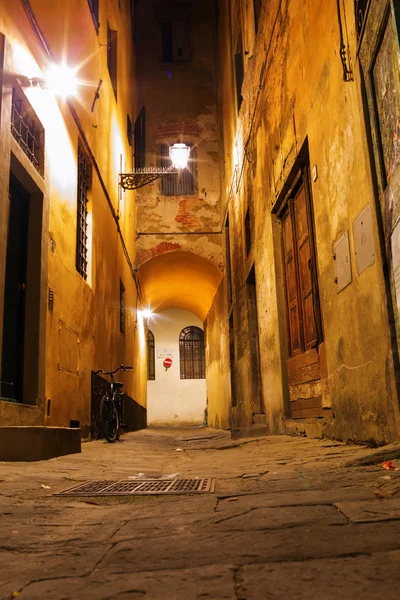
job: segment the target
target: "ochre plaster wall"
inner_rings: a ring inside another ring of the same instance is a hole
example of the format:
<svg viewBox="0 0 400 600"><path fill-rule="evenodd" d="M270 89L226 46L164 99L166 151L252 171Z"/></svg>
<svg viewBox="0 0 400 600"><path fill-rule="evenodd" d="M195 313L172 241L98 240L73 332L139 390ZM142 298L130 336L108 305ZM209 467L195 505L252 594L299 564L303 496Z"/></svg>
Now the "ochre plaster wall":
<svg viewBox="0 0 400 600"><path fill-rule="evenodd" d="M282 265L280 221L271 213L304 143L308 139L310 167L316 165L318 176L311 184L312 202L314 214L317 268L328 374L320 384L324 406L331 406L334 418L319 422L319 432L338 438L392 440L399 436L399 417L373 187L363 113L360 78L356 54L354 2L344 1L345 38L354 80L343 82L336 3L306 3L293 0L264 2L256 37L251 3L221 0L218 33L219 68L220 72L218 97L223 117L224 163L222 207L229 206L236 368L237 407L232 411L232 427L245 429L252 425L253 412L249 396L250 349L248 343L248 319L246 293L246 278L254 260L256 280L262 397L262 405L270 432L285 432L290 425L289 392L287 369L288 353ZM355 266L353 222L367 204L372 213L375 262L359 275ZM333 245L345 231L349 232L353 282L338 294L335 280L336 274ZM242 107L236 116L231 54L242 29L245 70ZM246 208L250 207L253 241L252 253L246 258L244 220ZM208 346L219 344L220 328L208 330ZM221 311L221 300L216 296L211 314ZM227 343L226 339L222 372L226 371ZM298 424L298 430L307 429L307 423ZM229 307L223 312L227 320ZM307 388L296 391L307 394Z"/></svg>
<svg viewBox="0 0 400 600"><path fill-rule="evenodd" d="M146 374L144 328L136 309L140 306L134 280L136 210L134 193L120 191L118 184L118 173L132 169L132 148L129 144L126 131L127 114L134 121L134 51L128 2L120 9L117 0L100 1L99 32L97 36L86 0L75 0L51 6L44 0L32 0L31 7L57 63L64 61L72 67L79 66L78 77L80 81L78 97L71 100L78 122L74 118L67 101L55 98L51 91L38 88L23 89L45 130L45 170L43 180L35 171L10 135L9 109L14 75L40 76L49 61L35 36L20 2L0 2L0 31L6 37L6 55L10 78L3 82L2 107L2 147L2 165L1 197L7 198L8 177L7 156L14 151L26 170L43 192L43 231L42 278L44 282L41 301L44 332L41 342L45 352L44 362L39 364L43 386L38 395L37 403L41 408L45 424L67 426L71 420L80 421L83 434L87 434L90 422L91 370L114 368L121 363L132 364L135 371L121 376L128 394L142 405L146 405ZM88 237L89 261L87 282L80 276L75 268L77 208L77 154L79 134L78 124L82 129L99 171L92 164L92 179L88 205ZM118 91L115 99L107 66L107 22L118 34ZM120 333L120 279L125 287L124 304L125 333ZM54 306L49 310L47 301L49 287L54 293ZM95 92L101 78L100 96L92 109ZM4 241L1 245L0 263L3 270L5 246ZM3 227L7 216L3 211L1 221ZM48 400L51 408L47 416Z"/></svg>

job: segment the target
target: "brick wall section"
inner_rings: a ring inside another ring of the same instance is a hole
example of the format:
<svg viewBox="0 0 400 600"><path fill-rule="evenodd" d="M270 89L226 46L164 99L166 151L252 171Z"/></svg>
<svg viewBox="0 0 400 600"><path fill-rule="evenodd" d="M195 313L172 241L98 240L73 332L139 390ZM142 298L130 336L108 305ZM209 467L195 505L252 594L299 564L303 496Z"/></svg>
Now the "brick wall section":
<svg viewBox="0 0 400 600"><path fill-rule="evenodd" d="M185 198L180 201L177 215L175 218L176 222L181 224L188 228L193 229L198 229L202 227L202 223L194 213L193 211L200 209L204 202L201 198Z"/></svg>
<svg viewBox="0 0 400 600"><path fill-rule="evenodd" d="M181 250L182 248L179 243L163 242L152 248L140 250L137 254L137 263L140 265L150 259L161 254L173 251Z"/></svg>

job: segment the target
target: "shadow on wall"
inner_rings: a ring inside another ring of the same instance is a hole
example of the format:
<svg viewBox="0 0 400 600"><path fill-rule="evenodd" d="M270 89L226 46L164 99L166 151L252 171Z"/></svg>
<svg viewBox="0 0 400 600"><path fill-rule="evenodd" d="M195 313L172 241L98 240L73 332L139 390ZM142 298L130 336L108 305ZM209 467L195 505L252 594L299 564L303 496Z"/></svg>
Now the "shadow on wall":
<svg viewBox="0 0 400 600"><path fill-rule="evenodd" d="M109 388L109 384L107 380L101 376L95 374L92 370L91 375L91 419L90 436L93 441L103 437L101 430L99 415L101 399L103 395ZM124 393L123 402L123 419L126 430L131 431L135 431L143 429L147 427L147 410L128 395Z"/></svg>

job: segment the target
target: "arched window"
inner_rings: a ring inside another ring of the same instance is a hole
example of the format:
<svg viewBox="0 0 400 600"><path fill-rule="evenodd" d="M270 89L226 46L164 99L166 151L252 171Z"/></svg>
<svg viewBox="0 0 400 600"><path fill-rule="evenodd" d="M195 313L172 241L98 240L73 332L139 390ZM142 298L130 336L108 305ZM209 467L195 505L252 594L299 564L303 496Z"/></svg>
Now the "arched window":
<svg viewBox="0 0 400 600"><path fill-rule="evenodd" d="M149 330L147 330L147 380L155 380L155 345L154 334Z"/></svg>
<svg viewBox="0 0 400 600"><path fill-rule="evenodd" d="M180 359L180 379L205 379L205 360L204 337L204 331L195 326L189 326L182 330L179 337Z"/></svg>

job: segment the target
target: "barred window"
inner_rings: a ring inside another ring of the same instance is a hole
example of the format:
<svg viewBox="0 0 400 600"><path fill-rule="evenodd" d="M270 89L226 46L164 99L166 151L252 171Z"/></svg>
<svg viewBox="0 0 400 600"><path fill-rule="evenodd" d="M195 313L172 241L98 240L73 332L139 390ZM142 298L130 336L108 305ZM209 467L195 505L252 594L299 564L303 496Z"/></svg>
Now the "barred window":
<svg viewBox="0 0 400 600"><path fill-rule="evenodd" d="M195 326L189 326L182 330L179 337L180 359L180 379L205 379L205 360L204 337L204 331Z"/></svg>
<svg viewBox="0 0 400 600"><path fill-rule="evenodd" d="M99 27L99 0L88 0L88 3L89 7L92 17L96 31L96 33L98 33Z"/></svg>
<svg viewBox="0 0 400 600"><path fill-rule="evenodd" d="M88 192L90 184L91 166L87 157L79 145L78 147L78 165L77 188L77 219L76 242L76 268L79 274L86 280L87 278L88 239L87 232L87 218L88 212L87 208L88 198Z"/></svg>
<svg viewBox="0 0 400 600"><path fill-rule="evenodd" d="M187 195L194 195L196 190L195 181L195 175L196 153L195 149L190 144L186 144L190 149L190 155L187 166L181 173L172 174L167 177L163 177L161 181L161 193L168 196ZM169 154L169 149L171 147L167 144L162 144L160 149L161 163L161 168L169 168L172 164Z"/></svg>
<svg viewBox="0 0 400 600"><path fill-rule="evenodd" d="M155 380L155 343L154 334L149 330L147 330L147 380Z"/></svg>
<svg viewBox="0 0 400 600"><path fill-rule="evenodd" d="M30 161L41 175L44 176L44 129L28 101L23 95L18 93L13 87L12 96L11 132L14 137Z"/></svg>

